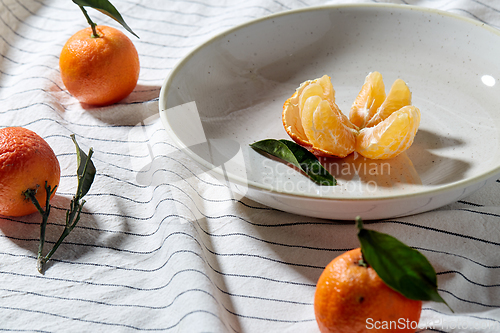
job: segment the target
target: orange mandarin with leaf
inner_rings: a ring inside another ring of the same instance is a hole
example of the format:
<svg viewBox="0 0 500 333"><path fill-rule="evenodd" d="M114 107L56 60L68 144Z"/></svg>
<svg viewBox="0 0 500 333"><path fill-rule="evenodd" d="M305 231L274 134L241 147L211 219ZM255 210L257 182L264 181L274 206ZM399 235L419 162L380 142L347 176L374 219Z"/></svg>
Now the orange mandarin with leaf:
<svg viewBox="0 0 500 333"><path fill-rule="evenodd" d="M96 26L97 37L94 35L91 27L80 30L68 39L61 52L59 62L62 80L68 91L82 103L99 106L106 106L117 102L128 96L135 88L139 78L140 66L137 50L131 40L122 32L114 28L106 26Z"/></svg>
<svg viewBox="0 0 500 333"><path fill-rule="evenodd" d="M285 130L294 141L305 147L318 156L345 157L355 151L367 158L376 159L387 159L395 157L409 148L412 144L420 123L420 110L411 104L411 93L405 82L400 79L396 80L387 95L381 74L377 72L372 72L367 76L359 94L352 105L348 118L343 114L335 102L335 92L328 76L304 82L284 104L282 118Z"/></svg>
<svg viewBox="0 0 500 333"><path fill-rule="evenodd" d="M419 324L423 301L432 301L445 304L453 312L451 308L441 296L438 291L437 273L432 265L422 253L388 234L364 228L362 219L359 215L355 220L360 247L347 251L333 259L324 269L318 280L314 297L314 309L316 321L321 333L341 333L352 332L359 333L382 332L393 333L400 332L413 333L420 329Z"/></svg>
<svg viewBox="0 0 500 333"><path fill-rule="evenodd" d="M421 313L422 301L409 299L398 292L388 287L377 274L374 269L366 264L363 259L361 249L357 248L346 252L332 260L324 269L317 283L314 301L314 311L319 328L322 333L341 333L354 332L358 333L381 332L403 332L412 333L416 331Z"/></svg>

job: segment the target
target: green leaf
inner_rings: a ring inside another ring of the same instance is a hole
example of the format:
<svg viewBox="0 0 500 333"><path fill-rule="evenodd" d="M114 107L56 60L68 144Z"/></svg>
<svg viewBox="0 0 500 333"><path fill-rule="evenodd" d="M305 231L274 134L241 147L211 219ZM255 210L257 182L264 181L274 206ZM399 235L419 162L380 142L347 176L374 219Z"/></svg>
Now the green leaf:
<svg viewBox="0 0 500 333"><path fill-rule="evenodd" d="M357 216L356 220L358 231L358 236L361 246L361 251L365 260L388 286L408 298L413 300L432 301L443 303L449 307L442 297L438 294L437 287L437 277L434 269L425 256L418 251L411 248L390 235L371 230L365 229L362 224L361 218Z"/></svg>
<svg viewBox="0 0 500 333"><path fill-rule="evenodd" d="M313 181L320 185L326 185L331 186L336 185L336 179L323 167L314 154L313 154L306 149L292 141L284 140L266 139L254 143L250 145L252 148L263 151L271 155L290 163L304 171Z"/></svg>
<svg viewBox="0 0 500 333"><path fill-rule="evenodd" d="M76 141L75 137L72 133L71 137L74 143L76 148L77 157L77 161L78 169L77 167L78 185L78 189L76 195L80 198L86 195L90 188L93 182L96 173L96 169L91 159L91 155L93 151L92 148L89 151L89 155L85 154L81 149Z"/></svg>
<svg viewBox="0 0 500 333"><path fill-rule="evenodd" d="M139 38L126 23L116 8L107 0L71 0L76 4L81 7L90 7L95 9L101 12L110 17L119 23L128 31L136 37Z"/></svg>

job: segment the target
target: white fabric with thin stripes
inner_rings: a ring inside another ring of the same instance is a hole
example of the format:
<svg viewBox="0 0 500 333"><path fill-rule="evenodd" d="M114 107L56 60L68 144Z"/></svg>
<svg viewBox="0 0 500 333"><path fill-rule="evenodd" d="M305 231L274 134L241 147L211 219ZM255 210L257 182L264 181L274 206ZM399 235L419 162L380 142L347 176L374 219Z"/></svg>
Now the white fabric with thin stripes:
<svg viewBox="0 0 500 333"><path fill-rule="evenodd" d="M97 175L78 226L59 249L44 276L35 271L40 219L36 214L20 218L0 217L0 330L10 332L123 332L146 331L184 332L317 332L312 303L316 282L324 266L337 255L358 245L353 226L289 214L265 207L247 199L235 200L226 187L204 173L178 149L166 134L158 117L158 95L161 84L175 64L191 50L215 34L246 21L282 11L327 3L384 2L432 7L479 20L494 27L500 27L500 2L493 0L427 0L355 1L283 0L222 1L194 0L117 0L111 1L141 39L132 38L140 54L141 72L138 87L128 98L115 106L99 109L84 109L65 89L60 78L58 58L61 47L72 34L87 24L78 7L68 0L0 0L0 127L23 126L38 132L53 148L61 164L62 176L47 229L47 243L52 245L61 231L66 207L76 187L74 147L69 135L74 133L83 150L93 147ZM500 324L500 185L498 181L464 200L435 211L415 216L382 221L369 225L373 229L389 233L425 254L438 272L439 292L455 311L452 315L444 305L424 302L421 325L430 324L428 332L500 332ZM107 16L88 10L97 22L121 28Z"/></svg>

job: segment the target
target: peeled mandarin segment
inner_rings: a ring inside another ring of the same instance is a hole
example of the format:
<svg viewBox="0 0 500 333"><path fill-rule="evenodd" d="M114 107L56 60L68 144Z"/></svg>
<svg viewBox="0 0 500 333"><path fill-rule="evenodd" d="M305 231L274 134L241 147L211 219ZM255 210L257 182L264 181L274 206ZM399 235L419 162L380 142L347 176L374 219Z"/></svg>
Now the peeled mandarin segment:
<svg viewBox="0 0 500 333"><path fill-rule="evenodd" d="M319 84L323 89L323 99L325 99L332 103L335 103L335 92L332 85L330 76L325 75L321 77L321 78L317 80L317 84Z"/></svg>
<svg viewBox="0 0 500 333"><path fill-rule="evenodd" d="M312 97L317 97L321 99L325 99L323 97L323 89L320 84L313 83L304 88L304 89L300 95L299 98L299 114L301 115L304 108L304 105L309 98Z"/></svg>
<svg viewBox="0 0 500 333"><path fill-rule="evenodd" d="M282 120L285 130L290 137L297 143L303 146L308 147L312 146L308 141L308 139L305 134L301 123L300 114L300 98L304 90L314 82L310 80L304 82L297 88L295 92L284 104L282 114Z"/></svg>
<svg viewBox="0 0 500 333"><path fill-rule="evenodd" d="M385 88L383 81L382 76L379 72L370 72L367 76L361 90L351 108L349 115L350 121L359 128L363 128L373 116L384 101L386 97Z"/></svg>
<svg viewBox="0 0 500 333"><path fill-rule="evenodd" d="M325 75L320 78L303 82L292 96L291 98L286 101L283 108L282 119L285 130L293 140L299 144L308 148L312 148L312 145L305 134L301 121L301 111L303 108L306 101L311 97L315 96L321 99L325 99L333 103L335 99L335 93L329 76Z"/></svg>
<svg viewBox="0 0 500 333"><path fill-rule="evenodd" d="M342 119L342 123L347 127L354 131L357 135L357 133L359 130L359 128L351 122L347 116L340 111L339 107L335 104L332 106L332 110L333 109L337 108L335 109L339 110L339 115Z"/></svg>
<svg viewBox="0 0 500 333"><path fill-rule="evenodd" d="M339 109L335 103L335 91L333 88L330 76L325 75L319 79L315 80L317 85L321 86L323 89L323 94L321 95L318 94L322 99L328 101L331 105L332 109ZM357 126L356 126L350 121L346 115L345 115L339 110L339 114L342 118L342 122L348 127L353 129L358 130ZM305 89L302 95L306 95Z"/></svg>
<svg viewBox="0 0 500 333"><path fill-rule="evenodd" d="M322 100L319 96L313 96L308 98L301 113L301 122L303 129L308 141L312 144L314 144L314 137L315 139L313 119L314 113Z"/></svg>
<svg viewBox="0 0 500 333"><path fill-rule="evenodd" d="M318 96L325 100L327 100L334 104L335 100L335 92L331 83L330 76L325 75L320 78L312 81L302 90L299 96L299 108L301 111L307 99L312 96Z"/></svg>
<svg viewBox="0 0 500 333"><path fill-rule="evenodd" d="M411 93L408 87L404 81L400 79L397 79L392 86L390 91L385 100L379 108L374 116L368 122L365 127L371 127L376 125L390 116L394 112L402 108L403 107L411 104Z"/></svg>
<svg viewBox="0 0 500 333"><path fill-rule="evenodd" d="M287 100L284 104L282 115L282 120L284 128L287 133L294 141L303 146L308 147L312 145L309 142L307 137L304 132L299 112L297 91L292 97Z"/></svg>
<svg viewBox="0 0 500 333"><path fill-rule="evenodd" d="M323 100L317 97L310 97L306 102L302 111L302 125L306 135L313 146L313 152L318 155L333 155L339 157L345 157L354 151L356 141L355 134L356 132L344 123L344 119L339 109L333 104L334 108L327 100Z"/></svg>
<svg viewBox="0 0 500 333"><path fill-rule="evenodd" d="M389 117L373 127L362 129L356 139L356 151L364 157L374 159L388 159L394 157L408 149L412 144L420 123L420 113L419 109L413 106L406 106L391 114Z"/></svg>

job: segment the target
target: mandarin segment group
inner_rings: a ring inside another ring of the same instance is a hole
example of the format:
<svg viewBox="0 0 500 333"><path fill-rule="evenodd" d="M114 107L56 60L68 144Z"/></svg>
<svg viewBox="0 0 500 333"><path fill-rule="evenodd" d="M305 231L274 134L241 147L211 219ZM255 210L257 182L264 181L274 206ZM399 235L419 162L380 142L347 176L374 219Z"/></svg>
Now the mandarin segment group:
<svg viewBox="0 0 500 333"><path fill-rule="evenodd" d="M342 113L335 101L335 93L329 76L325 75L318 79L305 81L284 104L282 116L285 130L294 141L308 149L318 156L331 156L343 158L356 151L364 157L372 159L387 159L395 157L409 148L412 144L420 123L420 110L411 104L411 93L405 82L399 78L395 82L386 96L383 78L379 72L372 72L367 76L361 89L352 106L348 117Z"/></svg>

